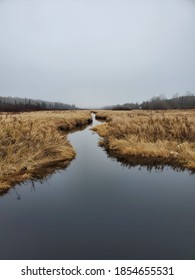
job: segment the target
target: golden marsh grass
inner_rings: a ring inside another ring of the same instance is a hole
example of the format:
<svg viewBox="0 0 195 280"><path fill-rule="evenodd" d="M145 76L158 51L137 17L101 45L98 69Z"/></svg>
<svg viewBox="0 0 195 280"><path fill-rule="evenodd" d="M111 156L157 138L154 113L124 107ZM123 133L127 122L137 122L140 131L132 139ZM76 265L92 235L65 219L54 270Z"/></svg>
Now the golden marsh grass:
<svg viewBox="0 0 195 280"><path fill-rule="evenodd" d="M18 182L37 177L42 173L47 173L47 169L52 166L56 167L57 163L62 163L65 167L74 158L76 153L67 139L67 132L86 124L91 121L90 111L43 111L39 112L35 112L14 114L4 113L0 114L0 190L3 190Z"/></svg>
<svg viewBox="0 0 195 280"><path fill-rule="evenodd" d="M183 111L179 110L165 111L149 111L138 110L134 111L101 111L97 112L97 118L104 119L108 122L96 126L93 130L99 133L102 138L100 142L100 145L104 146L108 152L112 153L119 156L140 158L159 158L163 161L170 162L174 162L183 167L195 170L195 110L187 110Z"/></svg>

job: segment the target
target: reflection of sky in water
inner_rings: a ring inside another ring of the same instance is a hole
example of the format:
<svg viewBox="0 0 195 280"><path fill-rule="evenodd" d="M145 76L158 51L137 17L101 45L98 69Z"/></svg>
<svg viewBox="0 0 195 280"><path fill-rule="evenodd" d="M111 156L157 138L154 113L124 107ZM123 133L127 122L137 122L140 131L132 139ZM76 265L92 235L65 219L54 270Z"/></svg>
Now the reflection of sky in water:
<svg viewBox="0 0 195 280"><path fill-rule="evenodd" d="M3 241L0 245L0 259L10 259L87 259L195 259L195 206L194 202L195 196L194 175L190 176L188 171L177 172L166 166L162 172L154 169L149 172L144 168L134 167L130 169L123 166L115 160L110 160L102 148L97 146L99 136L89 129L70 134L69 138L77 152L77 156L66 170L55 173L42 182L27 183L12 189L4 196L0 197L0 221L1 227L0 236Z"/></svg>

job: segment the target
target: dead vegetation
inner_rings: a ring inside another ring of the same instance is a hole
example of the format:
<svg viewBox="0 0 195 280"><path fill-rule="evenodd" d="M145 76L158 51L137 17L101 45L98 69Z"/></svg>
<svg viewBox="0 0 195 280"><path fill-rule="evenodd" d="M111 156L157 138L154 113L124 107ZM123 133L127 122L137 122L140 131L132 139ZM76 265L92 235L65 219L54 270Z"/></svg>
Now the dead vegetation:
<svg viewBox="0 0 195 280"><path fill-rule="evenodd" d="M19 182L29 179L40 177L54 169L58 164L61 166L67 166L71 160L75 157L75 152L73 148L67 140L67 132L87 124L91 121L90 111L47 111L45 112L37 112L13 114L5 113L0 114L0 190L3 190Z"/></svg>
<svg viewBox="0 0 195 280"><path fill-rule="evenodd" d="M157 158L169 163L173 162L183 167L193 170L195 170L195 110L187 110L183 111L179 110L165 111L147 111L138 110L134 111L101 111L97 112L97 118L104 119L108 122L97 126L93 130L99 133L102 138L100 142L100 145L104 146L108 152L120 157L122 156L127 158L132 157L142 159L152 159Z"/></svg>

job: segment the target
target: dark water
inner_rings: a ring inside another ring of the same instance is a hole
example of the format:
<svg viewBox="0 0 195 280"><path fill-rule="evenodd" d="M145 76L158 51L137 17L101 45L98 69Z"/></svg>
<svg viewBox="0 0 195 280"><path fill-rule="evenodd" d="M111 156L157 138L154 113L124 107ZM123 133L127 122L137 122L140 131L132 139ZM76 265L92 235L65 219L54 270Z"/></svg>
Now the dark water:
<svg viewBox="0 0 195 280"><path fill-rule="evenodd" d="M130 169L123 166L118 162L111 160L103 150L97 146L98 138L89 128L69 135L70 140L77 152L77 157L66 170L54 174L44 182L27 183L16 187L0 198L0 259L195 259L195 176L186 171L182 172L177 172L166 166L162 172L154 169L150 172L145 168L134 167Z"/></svg>

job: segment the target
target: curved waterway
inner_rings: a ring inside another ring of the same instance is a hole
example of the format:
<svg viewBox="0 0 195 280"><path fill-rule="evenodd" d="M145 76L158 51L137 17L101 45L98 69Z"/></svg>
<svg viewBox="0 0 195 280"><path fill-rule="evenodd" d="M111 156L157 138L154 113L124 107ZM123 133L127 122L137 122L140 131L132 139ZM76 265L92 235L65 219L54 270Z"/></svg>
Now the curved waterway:
<svg viewBox="0 0 195 280"><path fill-rule="evenodd" d="M159 170L136 167L129 168L114 160L109 158L104 150L98 146L99 136L91 131L89 126L84 130L69 134L69 140L76 150L77 156L66 170L58 171L44 181L30 182L12 188L7 194L0 197L0 259L131 259L195 259L195 175L190 175L188 171L178 172L169 167ZM94 120L92 125L96 125L98 121Z"/></svg>

